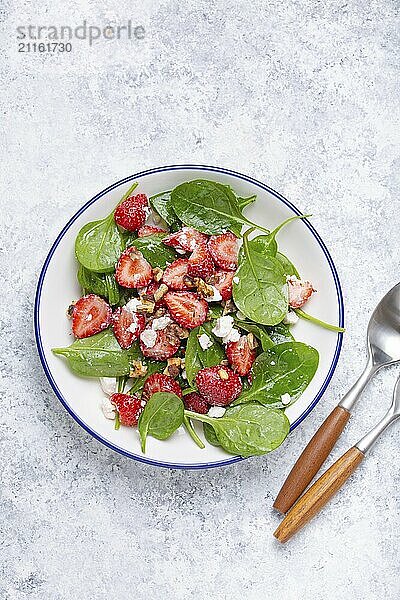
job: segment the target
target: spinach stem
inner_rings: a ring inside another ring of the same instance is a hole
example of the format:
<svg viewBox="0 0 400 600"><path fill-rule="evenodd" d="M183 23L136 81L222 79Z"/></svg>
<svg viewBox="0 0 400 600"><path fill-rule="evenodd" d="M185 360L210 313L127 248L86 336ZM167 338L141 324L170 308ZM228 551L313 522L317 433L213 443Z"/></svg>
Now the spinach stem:
<svg viewBox="0 0 400 600"><path fill-rule="evenodd" d="M116 411L116 415L114 423L114 428L115 430L119 430L120 426L120 422L119 415L118 411Z"/></svg>
<svg viewBox="0 0 400 600"><path fill-rule="evenodd" d="M329 324L307 313L300 309L294 309L294 312L301 318L305 320L307 320L324 328L331 331L336 332L341 332L339 333L345 332L345 328Z"/></svg>
<svg viewBox="0 0 400 600"><path fill-rule="evenodd" d="M242 211L247 205L252 204L255 199L256 199L256 195L252 195L252 196L245 198L241 198L239 204Z"/></svg>
<svg viewBox="0 0 400 600"><path fill-rule="evenodd" d="M291 217L290 217L284 221L279 225L271 232L271 237L275 237L280 230L284 227L291 222L300 219L304 219L313 216L310 214L307 215L298 215Z"/></svg>
<svg viewBox="0 0 400 600"><path fill-rule="evenodd" d="M202 450L206 447L195 431L191 422L187 415L184 415L183 422L184 425L188 433L193 440Z"/></svg>
<svg viewBox="0 0 400 600"><path fill-rule="evenodd" d="M207 423L209 423L211 426L214 421L214 419L205 415L193 412L185 409L184 412L184 416L190 419L192 419Z"/></svg>

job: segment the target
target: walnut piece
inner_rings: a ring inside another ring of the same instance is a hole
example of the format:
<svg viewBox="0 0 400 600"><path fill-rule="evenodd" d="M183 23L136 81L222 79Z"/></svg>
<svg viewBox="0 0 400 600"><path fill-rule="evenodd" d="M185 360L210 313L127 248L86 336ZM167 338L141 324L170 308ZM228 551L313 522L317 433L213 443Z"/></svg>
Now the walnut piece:
<svg viewBox="0 0 400 600"><path fill-rule="evenodd" d="M132 378L136 378L144 376L147 373L148 367L145 365L139 360L136 360L132 362L132 367L129 376Z"/></svg>

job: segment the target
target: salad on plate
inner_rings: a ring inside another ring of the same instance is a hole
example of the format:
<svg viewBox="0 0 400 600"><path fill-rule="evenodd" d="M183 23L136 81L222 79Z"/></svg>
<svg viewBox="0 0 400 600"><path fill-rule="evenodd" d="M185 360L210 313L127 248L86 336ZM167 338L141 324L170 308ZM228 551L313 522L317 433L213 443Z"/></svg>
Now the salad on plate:
<svg viewBox="0 0 400 600"><path fill-rule="evenodd" d="M99 378L104 395L101 407L105 418L112 420L116 429L122 426L137 428L144 454L148 436L165 441L181 426L201 449L207 443L222 447L226 452L245 457L267 453L278 447L289 434L290 424L284 410L299 398L312 379L318 367L319 357L316 349L294 339L290 328L301 317L334 331L343 331L306 314L302 308L315 291L312 283L301 278L291 260L278 250L277 238L280 230L302 216L293 216L271 231L246 219L245 209L256 197L240 198L229 186L203 179L196 179L151 197L135 192L138 184L132 185L115 209L103 219L87 223L78 233L75 244L78 279L83 295L70 305L67 312L75 340L70 346L52 349L54 353L65 358L70 369L78 376ZM196 422L202 424L203 435L193 426Z"/></svg>

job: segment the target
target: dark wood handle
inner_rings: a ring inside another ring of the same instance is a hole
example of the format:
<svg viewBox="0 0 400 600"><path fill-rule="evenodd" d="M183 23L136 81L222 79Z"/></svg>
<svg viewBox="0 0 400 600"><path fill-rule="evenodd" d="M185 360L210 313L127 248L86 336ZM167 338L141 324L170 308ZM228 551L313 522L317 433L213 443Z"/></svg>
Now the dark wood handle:
<svg viewBox="0 0 400 600"><path fill-rule="evenodd" d="M365 455L356 447L352 447L327 470L311 487L288 513L274 533L274 535L279 541L283 543L287 541L318 513L342 486L354 471L363 459Z"/></svg>
<svg viewBox="0 0 400 600"><path fill-rule="evenodd" d="M314 435L300 456L290 472L279 493L273 505L276 509L282 513L286 513L300 496L314 477L330 453L341 434L350 417L350 413L344 408L337 406L326 419Z"/></svg>

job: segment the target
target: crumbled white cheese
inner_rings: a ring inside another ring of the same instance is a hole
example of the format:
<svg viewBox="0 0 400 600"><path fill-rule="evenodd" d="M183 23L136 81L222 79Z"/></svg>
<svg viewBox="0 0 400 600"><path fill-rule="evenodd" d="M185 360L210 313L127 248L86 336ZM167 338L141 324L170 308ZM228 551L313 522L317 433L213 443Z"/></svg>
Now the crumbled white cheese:
<svg viewBox="0 0 400 600"><path fill-rule="evenodd" d="M215 418L219 418L223 416L225 414L226 410L224 407L216 406L211 406L209 410L207 414L208 414L208 416Z"/></svg>
<svg viewBox="0 0 400 600"><path fill-rule="evenodd" d="M171 318L168 316L163 316L153 320L151 326L153 331L155 331L164 330L169 324L173 322Z"/></svg>
<svg viewBox="0 0 400 600"><path fill-rule="evenodd" d="M183 369L181 374L183 379L186 379L187 381L187 374L185 369Z"/></svg>
<svg viewBox="0 0 400 600"><path fill-rule="evenodd" d="M241 336L240 331L234 328L227 335L222 338L222 340L224 344L228 344L230 342L238 342Z"/></svg>
<svg viewBox="0 0 400 600"><path fill-rule="evenodd" d="M213 345L213 342L207 334L203 333L198 339L200 345L203 350L205 350L209 348Z"/></svg>
<svg viewBox="0 0 400 600"><path fill-rule="evenodd" d="M140 405L140 406L144 408L146 406L146 402L145 400L141 400Z"/></svg>
<svg viewBox="0 0 400 600"><path fill-rule="evenodd" d="M155 346L157 338L157 332L151 329L146 329L140 334L140 338L143 343L147 348L151 348Z"/></svg>
<svg viewBox="0 0 400 600"><path fill-rule="evenodd" d="M293 325L297 323L299 319L299 318L295 312L293 311L288 311L283 320L283 323L287 325Z"/></svg>
<svg viewBox="0 0 400 600"><path fill-rule="evenodd" d="M128 301L128 303L123 308L132 314L136 313L138 308L141 304L141 301L137 298L132 298L132 299Z"/></svg>
<svg viewBox="0 0 400 600"><path fill-rule="evenodd" d="M107 419L114 420L115 418L115 407L108 397L104 397L102 401L101 407L104 415Z"/></svg>
<svg viewBox="0 0 400 600"><path fill-rule="evenodd" d="M236 315L239 320L245 320L246 318L246 316L239 310L237 310Z"/></svg>
<svg viewBox="0 0 400 600"><path fill-rule="evenodd" d="M211 296L206 296L205 298L207 302L215 302L220 301L222 300L222 296L219 291L216 287L211 285L212 286L208 286L211 287L213 291L213 295Z"/></svg>
<svg viewBox="0 0 400 600"><path fill-rule="evenodd" d="M174 248L176 252L180 255L182 255L186 254L186 251L178 247L176 247Z"/></svg>
<svg viewBox="0 0 400 600"><path fill-rule="evenodd" d="M128 328L128 332L129 331L133 333L137 333L138 327L138 320L137 313L133 312L135 313L131 313L132 315L132 322Z"/></svg>
<svg viewBox="0 0 400 600"><path fill-rule="evenodd" d="M224 344L237 341L240 339L240 332L233 327L234 323L233 317L229 315L218 317L215 327L211 330L217 337L221 337Z"/></svg>
<svg viewBox="0 0 400 600"><path fill-rule="evenodd" d="M117 383L116 378L108 377L101 377L99 381L100 381L100 385L103 391L107 396L111 396L112 394L116 393L117 389Z"/></svg>
<svg viewBox="0 0 400 600"><path fill-rule="evenodd" d="M233 282L236 284L240 283L239 282L239 278L240 277L237 276L233 277Z"/></svg>
<svg viewBox="0 0 400 600"><path fill-rule="evenodd" d="M229 315L225 315L217 319L216 324L212 331L217 337L223 337L229 334L233 327L234 321L233 317Z"/></svg>
<svg viewBox="0 0 400 600"><path fill-rule="evenodd" d="M290 394L286 393L281 396L281 400L283 405L287 405L290 404L291 400L291 398Z"/></svg>

